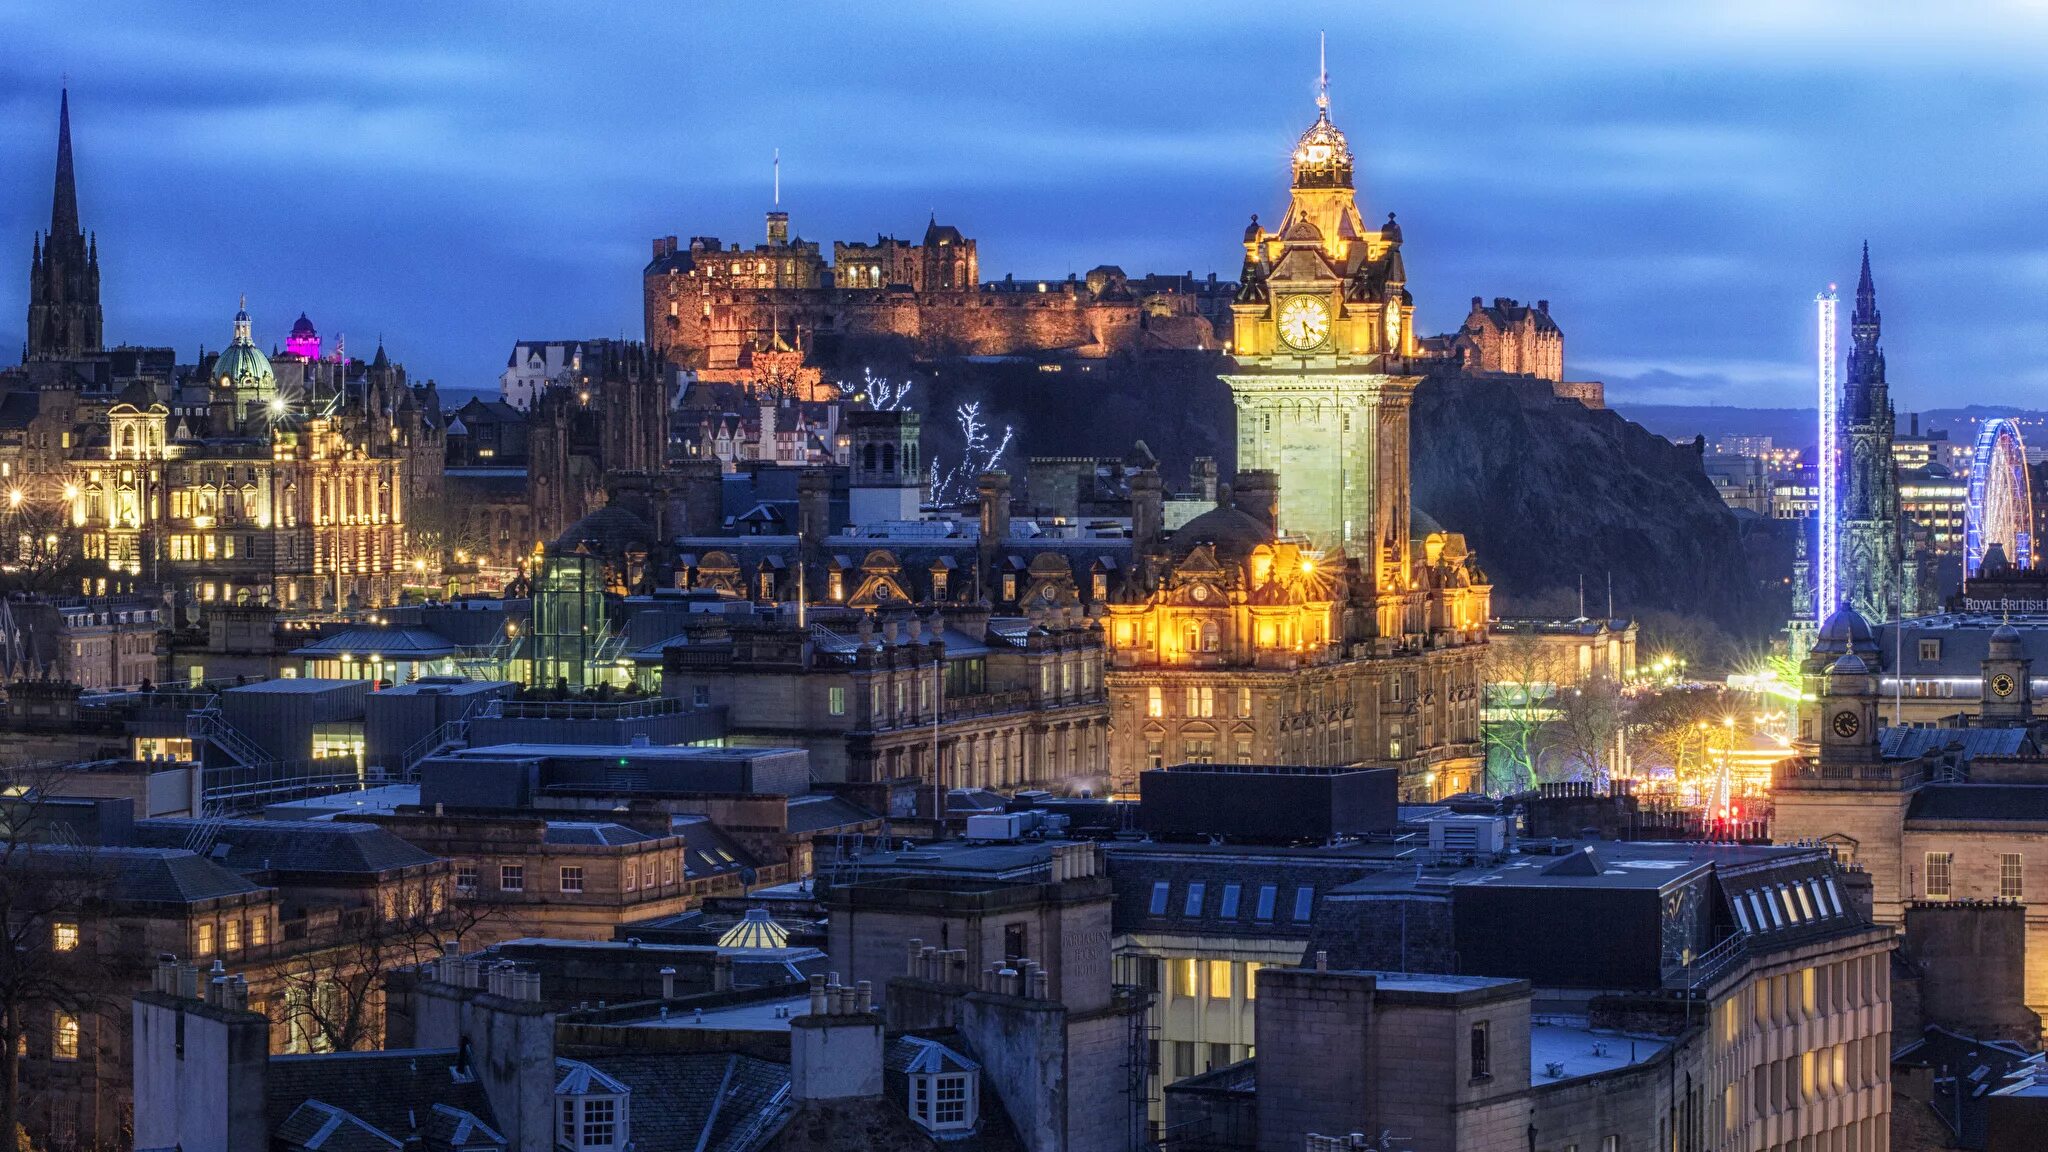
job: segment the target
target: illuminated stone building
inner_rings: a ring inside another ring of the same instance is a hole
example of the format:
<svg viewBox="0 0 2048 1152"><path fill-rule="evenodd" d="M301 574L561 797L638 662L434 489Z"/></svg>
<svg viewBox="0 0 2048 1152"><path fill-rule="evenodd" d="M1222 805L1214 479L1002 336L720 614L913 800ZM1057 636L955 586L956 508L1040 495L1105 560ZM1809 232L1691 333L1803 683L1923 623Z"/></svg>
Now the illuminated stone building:
<svg viewBox="0 0 2048 1152"><path fill-rule="evenodd" d="M289 611L373 607L396 603L411 559L406 531L409 480L437 470L443 450L439 428L383 351L359 374L349 362L288 360L295 378L281 386L274 363L254 345L251 319L245 310L236 314L233 341L165 395L147 385L126 390L105 409L104 422L83 423L70 434L70 449L58 497L87 559L162 585L184 619L203 603L272 603Z"/></svg>
<svg viewBox="0 0 2048 1152"><path fill-rule="evenodd" d="M1225 376L1238 411L1238 468L1275 472L1280 484L1279 527L1323 550L1344 549L1361 561L1370 587L1393 594L1402 589L1409 560L1409 405L1419 376L1410 372L1412 302L1406 290L1401 231L1391 214L1381 228L1367 229L1355 200L1352 155L1345 137L1330 121L1327 95L1320 96L1318 118L1296 143L1290 205L1277 231L1253 221L1244 234L1244 267L1233 311L1237 373Z"/></svg>
<svg viewBox="0 0 2048 1152"><path fill-rule="evenodd" d="M1806 662L1799 753L1775 766L1772 836L1780 841L1816 841L1868 874L1876 922L1901 927L1915 904L1998 900L2025 906L2024 999L2034 1012L2048 1011L2048 905L2039 900L2037 878L2048 842L2048 759L2041 752L2035 701L2040 691L2031 654L2036 628L1981 620L1973 633L1950 626L1921 628L1910 641L1872 629L1854 609L1844 606L1822 626ZM1964 692L1921 699L1921 676L1939 684L1965 675L1979 681ZM1887 723L1900 705L1892 661L1900 648L1913 689L1903 696L1904 723Z"/></svg>
<svg viewBox="0 0 2048 1152"><path fill-rule="evenodd" d="M769 212L766 242L747 249L709 237L657 237L642 277L646 341L681 366L735 380L764 349L797 348L835 352L859 341L903 349L920 358L974 355L1069 355L1094 357L1153 348L1214 349L1228 337L1214 326L1228 317L1203 303L1219 293L1212 282L1204 292L1190 277L1130 277L1107 265L1082 280L981 282L976 240L933 219L917 245L885 235L872 242L836 242L829 264L817 243L791 237L787 212Z"/></svg>
<svg viewBox="0 0 2048 1152"><path fill-rule="evenodd" d="M1182 762L1398 765L1403 797L1427 799L1474 788L1480 771L1480 659L1489 607L1489 586L1457 533L1430 532L1414 547L1408 464L1412 339L1399 227L1366 228L1355 204L1349 143L1329 119L1327 96L1293 154L1293 200L1277 232L1254 223L1244 234L1245 265L1233 312L1238 372L1225 377L1237 404L1240 474L1236 488L1161 542L1161 503L1157 475L1132 480L1133 542L1143 577L1107 606L1115 787L1129 792L1144 769Z"/></svg>
<svg viewBox="0 0 2048 1152"><path fill-rule="evenodd" d="M1275 532L1270 474L1240 474L1237 487L1223 486L1220 505L1183 525L1155 549L1138 540L1155 576L1148 590L1133 590L1105 605L1104 628L1110 648L1111 768L1116 791L1135 791L1138 772L1174 763L1305 764L1390 764L1400 767L1402 796L1429 800L1480 787L1481 660L1491 591L1459 534L1432 531L1411 574L1423 616L1418 634L1393 641L1373 635L1373 604L1357 566L1339 554L1325 554Z"/></svg>

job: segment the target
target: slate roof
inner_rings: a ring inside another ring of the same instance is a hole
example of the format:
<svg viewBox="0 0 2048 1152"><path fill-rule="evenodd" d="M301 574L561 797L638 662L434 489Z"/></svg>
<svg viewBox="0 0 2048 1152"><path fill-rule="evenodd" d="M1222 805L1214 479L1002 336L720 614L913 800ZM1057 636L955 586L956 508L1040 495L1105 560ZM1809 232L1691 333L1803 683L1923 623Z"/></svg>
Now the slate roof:
<svg viewBox="0 0 2048 1152"><path fill-rule="evenodd" d="M706 1053L605 1054L576 1057L628 1086L637 1105L630 1114L633 1145L643 1149L701 1149L705 1152L753 1152L764 1127L787 1114L790 1066L736 1054Z"/></svg>
<svg viewBox="0 0 2048 1152"><path fill-rule="evenodd" d="M738 843L704 816L676 816L672 822L673 833L684 838L686 845L684 856L687 878L703 878L756 867L757 863Z"/></svg>
<svg viewBox="0 0 2048 1152"><path fill-rule="evenodd" d="M90 862L87 866L104 869L110 899L139 903L180 904L260 892L265 889L217 863L179 847L77 847L37 844L29 853L17 853L10 862L13 867L77 869L81 862Z"/></svg>
<svg viewBox="0 0 2048 1152"><path fill-rule="evenodd" d="M496 1122L481 1085L473 1079L459 1081L454 1073L459 1057L455 1050L392 1050L303 1056L272 1056L268 1062L266 1081L266 1114L272 1130L282 1136L288 1126L301 1131L311 1118L297 1115L309 1100L345 1111L378 1131L402 1141L411 1135L416 1119L425 1130L436 1103L454 1107L488 1125ZM350 1144L349 1151L374 1147Z"/></svg>
<svg viewBox="0 0 2048 1152"><path fill-rule="evenodd" d="M307 1152L393 1152L403 1146L403 1141L377 1130L349 1112L315 1100L309 1100L299 1106L273 1134L277 1142Z"/></svg>
<svg viewBox="0 0 2048 1152"><path fill-rule="evenodd" d="M551 820L546 826L544 842L550 844L596 846L620 845L643 842L654 838L630 828L614 823L560 822Z"/></svg>
<svg viewBox="0 0 2048 1152"><path fill-rule="evenodd" d="M761 1146L767 1152L896 1152L937 1149L940 1145L895 1102L886 1098L855 1098L851 1099L806 1102L787 1117L773 1136Z"/></svg>
<svg viewBox="0 0 2048 1152"><path fill-rule="evenodd" d="M819 793L789 798L787 806L786 831L791 834L843 827L879 820L878 815L843 797Z"/></svg>
<svg viewBox="0 0 2048 1152"><path fill-rule="evenodd" d="M1906 817L1909 825L1914 821L2048 821L2048 786L2017 784L1929 784L1916 791L1909 805Z"/></svg>
<svg viewBox="0 0 2048 1152"><path fill-rule="evenodd" d="M398 659L415 660L442 658L457 654L457 647L438 633L424 628L402 627L348 628L292 651L291 655L300 658L334 657L343 654L367 655L376 654Z"/></svg>
<svg viewBox="0 0 2048 1152"><path fill-rule="evenodd" d="M1945 752L1954 747L1959 753L1959 762L1965 764L1976 756L2019 756L2033 751L2028 730L2021 728L1956 728L1888 727L1881 733L1881 753L1887 759L1917 759L1927 754Z"/></svg>
<svg viewBox="0 0 2048 1152"><path fill-rule="evenodd" d="M350 822L231 820L222 822L210 857L238 872L257 871L376 874L437 862L438 858L376 825ZM180 846L192 830L192 821L159 819L135 821L136 841L153 847Z"/></svg>
<svg viewBox="0 0 2048 1152"><path fill-rule="evenodd" d="M1309 937L1321 895L1365 877L1405 864L1390 852L1378 856L1313 852L1290 854L1244 851L1208 853L1176 851L1176 847L1115 847L1105 855L1114 893L1112 913L1114 931L1214 936ZM1306 916L1299 916L1302 888L1309 891Z"/></svg>

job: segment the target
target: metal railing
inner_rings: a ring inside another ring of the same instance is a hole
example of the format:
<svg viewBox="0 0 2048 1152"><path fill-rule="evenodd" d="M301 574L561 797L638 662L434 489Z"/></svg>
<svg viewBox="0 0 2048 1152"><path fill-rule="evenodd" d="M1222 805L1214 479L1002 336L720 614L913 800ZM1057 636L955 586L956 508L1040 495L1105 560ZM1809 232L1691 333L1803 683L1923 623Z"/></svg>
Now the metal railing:
<svg viewBox="0 0 2048 1152"><path fill-rule="evenodd" d="M187 736L195 740L202 740L226 753L240 764L251 767L275 761L275 757L244 736L225 720L217 707L208 707L190 713L187 719Z"/></svg>

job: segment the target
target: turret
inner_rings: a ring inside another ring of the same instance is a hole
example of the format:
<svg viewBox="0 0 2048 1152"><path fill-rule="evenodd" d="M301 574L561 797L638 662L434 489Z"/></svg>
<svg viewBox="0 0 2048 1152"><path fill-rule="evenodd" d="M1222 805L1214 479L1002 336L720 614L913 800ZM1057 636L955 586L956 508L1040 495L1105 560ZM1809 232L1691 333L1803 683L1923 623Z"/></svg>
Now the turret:
<svg viewBox="0 0 2048 1152"><path fill-rule="evenodd" d="M1985 660L1981 663L1981 717L1986 726L2012 727L2025 726L2031 722L2031 661L2024 649L2020 633L2008 621L1996 629L1990 639Z"/></svg>

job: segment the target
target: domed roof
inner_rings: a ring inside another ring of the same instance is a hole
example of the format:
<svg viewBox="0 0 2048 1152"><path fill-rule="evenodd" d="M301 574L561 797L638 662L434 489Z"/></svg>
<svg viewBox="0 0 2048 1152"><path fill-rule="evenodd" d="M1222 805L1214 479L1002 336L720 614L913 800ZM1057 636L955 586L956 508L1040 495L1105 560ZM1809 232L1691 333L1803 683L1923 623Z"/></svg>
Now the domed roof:
<svg viewBox="0 0 2048 1152"><path fill-rule="evenodd" d="M234 339L217 359L213 371L213 381L221 387L246 388L275 387L274 372L267 356L254 345L251 333L251 322L244 297L234 319Z"/></svg>
<svg viewBox="0 0 2048 1152"><path fill-rule="evenodd" d="M742 919L720 937L718 947L733 949L777 949L787 946L788 931L773 918L766 908L755 907L747 910Z"/></svg>
<svg viewBox="0 0 2048 1152"><path fill-rule="evenodd" d="M1444 527L1428 513L1418 506L1411 506L1410 535L1414 538L1422 538L1432 534L1445 532Z"/></svg>
<svg viewBox="0 0 2048 1152"><path fill-rule="evenodd" d="M618 505L608 505L590 513L564 531L554 542L558 549L572 550L579 545L588 545L591 551L605 555L618 555L635 546L644 547L652 542L655 534L652 528L636 514Z"/></svg>
<svg viewBox="0 0 2048 1152"><path fill-rule="evenodd" d="M2019 631L2007 621L2003 623L1990 635L1988 655L1992 659L2019 659L2024 655Z"/></svg>
<svg viewBox="0 0 2048 1152"><path fill-rule="evenodd" d="M306 314L303 311L291 329L291 335L295 337L302 336L312 336L317 335L317 330Z"/></svg>
<svg viewBox="0 0 2048 1152"><path fill-rule="evenodd" d="M1851 607L1845 604L1825 621L1817 634L1815 651L1844 652L1863 643L1874 642L1875 638L1866 620Z"/></svg>
<svg viewBox="0 0 2048 1152"><path fill-rule="evenodd" d="M221 353L215 364L214 379L221 387L256 388L275 384L274 372L267 356L252 344L238 340Z"/></svg>
<svg viewBox="0 0 2048 1152"><path fill-rule="evenodd" d="M1176 558L1184 557L1200 544L1212 544L1219 560L1243 560L1259 545L1272 543L1277 536L1272 528L1256 518L1234 507L1221 505L1195 517L1173 531L1170 542L1170 553Z"/></svg>
<svg viewBox="0 0 2048 1152"><path fill-rule="evenodd" d="M1320 110L1316 121L1299 137L1293 157L1293 167L1296 185L1310 184L1325 186L1336 185L1349 186L1353 161L1346 137L1329 119L1327 108Z"/></svg>

